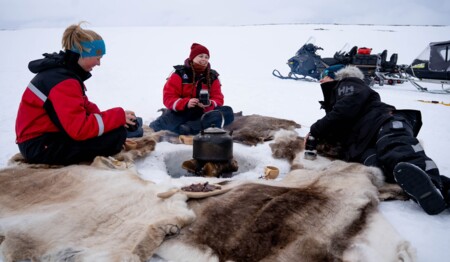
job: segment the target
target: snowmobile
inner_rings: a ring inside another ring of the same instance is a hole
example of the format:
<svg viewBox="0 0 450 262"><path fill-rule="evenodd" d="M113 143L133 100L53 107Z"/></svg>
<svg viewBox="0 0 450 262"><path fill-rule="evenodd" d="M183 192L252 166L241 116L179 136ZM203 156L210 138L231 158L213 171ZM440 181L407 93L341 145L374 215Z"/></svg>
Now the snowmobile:
<svg viewBox="0 0 450 262"><path fill-rule="evenodd" d="M387 50L383 50L379 55L379 57L375 73L376 77L375 76L375 81L378 85L382 86L386 84L391 85L403 83L406 81L406 74L402 71L403 65L397 65L398 56L397 52L392 54L389 60L387 60L387 56L388 52Z"/></svg>
<svg viewBox="0 0 450 262"><path fill-rule="evenodd" d="M296 53L293 57L288 60L287 63L291 70L286 77L284 76L276 69L273 70L272 74L277 77L283 79L303 80L310 81L317 81L320 77L321 72L330 65L325 64L321 58L317 53L318 50L324 50L320 47L313 44L311 37Z"/></svg>
<svg viewBox="0 0 450 262"><path fill-rule="evenodd" d="M338 64L349 65L354 65L363 71L365 77L364 81L372 87L375 82L375 74L379 60L379 55L370 55L371 48L358 48L357 46L353 46L349 51L345 51L348 47L348 43L339 51L335 53L333 57L329 58L322 58L317 53L318 50L322 50L324 49L310 42L311 38L296 52L296 55L289 59L287 63L291 70L287 76L283 76L277 69L273 70L272 74L277 77L283 79L287 79L313 81L318 81L324 69L330 66Z"/></svg>
<svg viewBox="0 0 450 262"><path fill-rule="evenodd" d="M413 61L411 65L402 67L402 72L406 74L406 79L415 87L420 91L435 93L450 93L450 41L443 41L441 42L431 42L419 56L415 59ZM440 84L442 89L440 90L431 90L419 84L419 82L423 82L436 84Z"/></svg>
<svg viewBox="0 0 450 262"><path fill-rule="evenodd" d="M277 68L273 70L272 74L277 77L283 79L287 79L311 81L317 81L319 80L324 69L332 65L341 64L347 65L351 63L353 57L356 53L358 47L354 47L349 51L344 51L348 46L347 44L331 58L323 58L317 54L317 50L323 50L323 48L314 44L314 38L309 38L307 42L297 51L295 55L288 60L287 63L291 70L287 76L282 75Z"/></svg>
<svg viewBox="0 0 450 262"><path fill-rule="evenodd" d="M341 53L337 53L333 56L341 63L347 65L353 65L359 68L364 74L364 79L365 83L372 87L375 83L381 86L385 84L391 85L405 83L404 74L401 73L400 67L397 63L398 58L398 54L393 53L388 61L387 58L388 51L384 49L382 53L372 54L372 48L354 46L348 53L344 53L344 58Z"/></svg>

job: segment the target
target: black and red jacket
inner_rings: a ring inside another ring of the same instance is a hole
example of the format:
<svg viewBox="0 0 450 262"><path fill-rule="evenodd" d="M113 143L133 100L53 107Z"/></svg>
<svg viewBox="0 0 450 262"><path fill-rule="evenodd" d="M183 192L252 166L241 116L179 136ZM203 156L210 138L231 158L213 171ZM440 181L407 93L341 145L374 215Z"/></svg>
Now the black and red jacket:
<svg viewBox="0 0 450 262"><path fill-rule="evenodd" d="M193 70L186 59L184 66L182 65L174 66L175 70L168 79L163 90L163 103L168 109L179 112L185 110L190 99L197 97L201 89L207 89L209 92L211 104L209 107L204 108L205 113L206 112L210 111L219 106L223 106L224 102L224 96L221 90L221 84L218 76L220 75L214 70L208 69L209 75L199 74L195 75L195 80ZM207 85L206 78L210 78L210 86ZM210 67L209 63L207 67Z"/></svg>
<svg viewBox="0 0 450 262"><path fill-rule="evenodd" d="M95 103L90 102L85 93L84 81L92 75L84 70L78 65L79 54L70 51L62 52L44 55L45 58L29 62L30 71L37 74L31 81L24 92L19 107L16 122L16 143L20 143L40 136L46 133L55 132L64 132L74 140L81 141L96 137L124 125L125 121L125 111L118 107L101 112Z"/></svg>

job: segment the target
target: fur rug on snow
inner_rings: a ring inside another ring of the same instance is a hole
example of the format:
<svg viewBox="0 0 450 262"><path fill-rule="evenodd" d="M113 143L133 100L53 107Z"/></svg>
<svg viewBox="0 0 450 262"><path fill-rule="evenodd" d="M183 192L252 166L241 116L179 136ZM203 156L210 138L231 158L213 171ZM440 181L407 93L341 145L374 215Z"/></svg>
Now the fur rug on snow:
<svg viewBox="0 0 450 262"><path fill-rule="evenodd" d="M281 130L275 133L273 142L269 144L274 158L281 159L286 159L291 165L291 170L300 169L319 169L328 165L335 159L328 153L331 151L324 152L323 149L326 148L330 149L334 147L328 145L322 144L320 149L317 150L317 160L306 160L304 157L304 138L299 136L294 130ZM392 200L408 200L409 196L404 192L398 184L386 183L381 183L378 187L379 195L379 199L383 201Z"/></svg>
<svg viewBox="0 0 450 262"><path fill-rule="evenodd" d="M161 244L166 236L175 233L180 228L192 222L195 217L192 211L187 208L185 195L177 195L169 200L162 201L155 196L165 188L151 182L140 179L135 169L111 169L108 165L101 167L109 159L98 157L92 166L72 165L67 167L51 169L12 167L0 171L0 233L1 251L5 262L26 260L39 261L144 261L151 257L156 248ZM96 162L100 162L100 167L94 166Z"/></svg>
<svg viewBox="0 0 450 262"><path fill-rule="evenodd" d="M13 157L10 162L10 167L0 170L0 249L4 262L25 260L40 261L146 261L151 257L155 250L167 236L176 233L180 228L194 220L195 214L186 206L186 196L178 195L164 202L155 195L168 188L149 181L142 180L134 166L134 160L147 155L155 149L156 141L163 133L146 133L144 137L132 139L132 147L124 150L112 158L98 157L91 163L67 166L31 165L24 162L20 154Z"/></svg>
<svg viewBox="0 0 450 262"><path fill-rule="evenodd" d="M190 199L186 205L187 196L179 192L164 200L156 195L171 189L168 185L158 185L141 179L133 164L134 158L143 157L155 149L155 141L161 137L148 138L154 133L147 132L144 137L135 141L140 146L121 152L115 159L99 157L90 165L78 165L51 168L24 164L17 164L0 171L0 250L5 262L22 260L51 261L146 261L155 253L168 260L179 261L415 261L414 249L392 227L384 218L377 209L381 189L392 195L392 190L385 187L379 169L325 159L312 163L302 159L302 151L292 154L296 146L292 146L286 138L299 142L295 135L277 135L271 150L277 147L280 156L288 156L293 166L306 168L293 170L280 181L265 181L233 180L227 186L230 190L224 194L202 199ZM282 152L281 140L291 152Z"/></svg>
<svg viewBox="0 0 450 262"><path fill-rule="evenodd" d="M242 115L242 112L240 112L235 114L235 120L230 124L224 127L225 130L230 131L232 135L233 141L244 144L254 146L274 139L274 136L276 132L283 129L286 130L292 130L297 128L301 128L301 125L291 120L277 118L253 114L254 115Z"/></svg>
<svg viewBox="0 0 450 262"><path fill-rule="evenodd" d="M182 229L179 235L164 242L157 252L159 256L170 261L339 261L415 261L415 250L403 239L397 233L378 211L378 188L384 184L379 169L366 167L359 164L351 164L340 161L334 161L322 169L314 170L299 169L292 171L281 181L234 181L235 187L225 194L203 199L189 199L188 204L198 217L193 223Z"/></svg>
<svg viewBox="0 0 450 262"><path fill-rule="evenodd" d="M243 115L241 111L234 114L235 118L233 122L222 128L230 133L234 142L251 146L255 146L274 139L275 133L281 130L293 130L301 127L301 125L291 120L259 115L255 114L251 115ZM169 131L165 131L165 135L159 137L158 142L166 141L171 143L178 144L183 143L181 137L177 134Z"/></svg>

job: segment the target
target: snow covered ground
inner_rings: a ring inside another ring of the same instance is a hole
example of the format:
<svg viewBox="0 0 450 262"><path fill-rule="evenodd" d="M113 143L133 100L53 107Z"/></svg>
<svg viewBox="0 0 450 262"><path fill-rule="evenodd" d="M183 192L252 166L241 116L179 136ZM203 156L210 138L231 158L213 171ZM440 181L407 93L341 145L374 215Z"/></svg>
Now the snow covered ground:
<svg viewBox="0 0 450 262"><path fill-rule="evenodd" d="M294 120L304 126L297 132L303 136L309 131L309 126L324 114L317 103L322 97L318 83L277 79L271 73L274 68L286 74L290 71L285 62L311 37L315 38L317 44L325 49L319 53L324 57L330 57L346 44L372 48L375 54L388 49L388 57L393 53L399 53L399 64L408 64L431 42L449 40L450 27L412 26L373 26L309 24L305 25L284 25L217 27L89 27L102 35L106 42L107 53L102 60L102 65L94 69L92 78L86 82L89 98L102 109L118 106L133 110L148 124L160 114L156 111L162 107L162 88L174 65L182 63L189 54L191 43L198 42L209 48L211 56L210 63L220 74L226 104L245 114L258 114ZM18 106L23 91L33 76L27 69L28 62L42 57L42 53L59 51L63 28L0 30L0 89L3 93L0 97L0 168L5 167L9 158L19 151L15 143L14 123ZM384 101L399 108L421 109L424 125L419 135L428 155L435 160L443 175L450 176L449 148L450 108L446 106L419 102L418 99L450 102L450 95L434 94L419 92L409 83L392 86L374 86ZM444 261L450 257L450 214L448 210L437 216L427 216L415 203L395 201L381 204L381 211L394 226L417 250L419 262ZM191 147L184 145L174 145L162 141L150 156L138 162L139 171L144 178L163 184L170 180L168 172L179 172L177 164L191 157ZM282 176L289 172L288 162L272 159L270 149L267 143L253 147L235 144L234 151L240 166L238 177L256 178L261 176L265 165L279 166ZM431 89L439 89L439 86L427 85Z"/></svg>

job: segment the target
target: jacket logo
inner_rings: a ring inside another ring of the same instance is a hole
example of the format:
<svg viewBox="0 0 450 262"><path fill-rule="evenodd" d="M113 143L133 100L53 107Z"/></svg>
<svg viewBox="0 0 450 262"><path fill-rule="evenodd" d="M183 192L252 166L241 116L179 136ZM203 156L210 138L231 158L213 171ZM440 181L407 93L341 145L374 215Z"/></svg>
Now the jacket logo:
<svg viewBox="0 0 450 262"><path fill-rule="evenodd" d="M354 86L343 86L338 88L338 96L351 95L354 93Z"/></svg>
<svg viewBox="0 0 450 262"><path fill-rule="evenodd" d="M188 79L188 78L187 74L183 74L182 78L184 79Z"/></svg>

